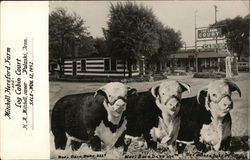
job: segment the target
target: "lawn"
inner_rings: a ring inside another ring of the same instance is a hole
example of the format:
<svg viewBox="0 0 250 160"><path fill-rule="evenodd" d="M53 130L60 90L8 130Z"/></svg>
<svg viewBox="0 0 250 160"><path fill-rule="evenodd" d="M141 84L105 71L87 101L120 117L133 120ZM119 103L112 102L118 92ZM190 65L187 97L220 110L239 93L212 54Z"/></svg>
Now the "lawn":
<svg viewBox="0 0 250 160"><path fill-rule="evenodd" d="M242 93L242 98L237 93L233 93L234 107L231 112L232 120L232 133L233 137L232 145L233 153L221 152L202 154L194 150L193 146L189 146L187 150L184 155L173 156L169 156L164 146L161 147L156 151L147 150L146 148L142 148L138 146L136 142L133 142L129 149L128 153L125 155L121 155L121 149L112 150L106 153L102 152L97 153L93 153L86 145L82 145L79 151L73 152L68 148L64 151L55 151L53 141L53 136L51 133L51 158L95 158L93 156L99 156L99 158L105 159L128 158L128 159L143 158L162 158L166 159L173 158L177 159L190 158L194 158L194 157L202 159L207 158L212 158L209 156L213 156L218 158L222 157L230 159L247 159L248 141L248 129L250 126L248 123L249 107L249 99L250 95L249 88L250 77L248 73L241 73L239 76L234 78L235 83L238 85ZM52 109L57 100L66 95L70 94L81 93L85 92L94 91L106 83L68 82L50 82L50 110ZM197 91L204 86L209 83L210 79L192 78L192 74L188 76L168 76L168 79L173 79L185 82L191 85L191 94L185 93L184 92L183 97L187 97L196 95ZM147 90L154 85L164 80L159 81L151 82L135 82L127 83L128 86L135 88L139 91L143 91Z"/></svg>

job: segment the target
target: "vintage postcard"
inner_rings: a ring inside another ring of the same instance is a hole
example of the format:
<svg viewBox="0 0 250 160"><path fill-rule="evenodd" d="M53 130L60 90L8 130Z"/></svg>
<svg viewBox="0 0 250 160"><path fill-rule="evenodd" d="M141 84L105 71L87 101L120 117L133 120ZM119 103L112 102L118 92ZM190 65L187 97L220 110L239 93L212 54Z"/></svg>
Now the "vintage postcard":
<svg viewBox="0 0 250 160"><path fill-rule="evenodd" d="M11 2L3 1L1 5L1 138L1 159L249 159L249 88L250 77L249 72L249 1L75 1Z"/></svg>

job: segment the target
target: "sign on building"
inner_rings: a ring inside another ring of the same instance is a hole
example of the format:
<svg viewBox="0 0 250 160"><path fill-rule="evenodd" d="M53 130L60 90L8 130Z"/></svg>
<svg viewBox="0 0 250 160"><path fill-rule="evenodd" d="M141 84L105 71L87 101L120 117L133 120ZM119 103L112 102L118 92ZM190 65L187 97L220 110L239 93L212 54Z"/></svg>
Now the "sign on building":
<svg viewBox="0 0 250 160"><path fill-rule="evenodd" d="M221 33L221 28L204 28L206 29L202 28L204 29L197 29L197 38L198 40L205 39L215 39L216 37L219 38L223 38L222 31Z"/></svg>
<svg viewBox="0 0 250 160"><path fill-rule="evenodd" d="M202 48L206 49L210 48L208 49L215 48L226 49L227 47L226 43L218 43L216 44L204 44L203 43Z"/></svg>

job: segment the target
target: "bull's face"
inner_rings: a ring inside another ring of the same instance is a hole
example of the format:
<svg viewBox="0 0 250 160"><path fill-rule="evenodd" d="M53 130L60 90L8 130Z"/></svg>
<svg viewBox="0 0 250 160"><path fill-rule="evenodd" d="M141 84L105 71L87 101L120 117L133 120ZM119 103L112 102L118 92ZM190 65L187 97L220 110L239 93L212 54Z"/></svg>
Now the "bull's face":
<svg viewBox="0 0 250 160"><path fill-rule="evenodd" d="M128 94L132 94L136 92L136 90L135 89L131 89L123 84L118 82L111 82L113 83L108 83L108 84L100 88L96 93L97 94L102 94L105 98L104 102L103 103L104 106L107 111L108 115L108 119L112 122L116 124L119 123L121 117L123 113L126 109L127 99Z"/></svg>
<svg viewBox="0 0 250 160"><path fill-rule="evenodd" d="M189 91L190 94L190 86L182 82L175 81L171 80L168 80L151 88L151 92L152 94L156 99L156 103L157 105L163 113L164 114L172 115L176 115L179 112L180 108L180 102L182 95L183 92L185 91Z"/></svg>
<svg viewBox="0 0 250 160"><path fill-rule="evenodd" d="M231 97L231 93L234 91L238 91L239 95L241 95L241 92L237 85L231 81L227 80L215 80L208 84L208 85L203 91L205 90L207 92L207 96L206 105L207 110L210 110L213 117L223 117L229 113L229 112L233 107L233 102Z"/></svg>

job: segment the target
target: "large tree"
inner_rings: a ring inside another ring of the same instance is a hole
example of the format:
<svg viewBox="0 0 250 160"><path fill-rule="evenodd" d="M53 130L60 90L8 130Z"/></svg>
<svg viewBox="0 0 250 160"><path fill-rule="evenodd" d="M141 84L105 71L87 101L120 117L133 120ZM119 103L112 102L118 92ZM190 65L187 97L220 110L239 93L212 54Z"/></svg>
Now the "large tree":
<svg viewBox="0 0 250 160"><path fill-rule="evenodd" d="M158 55L159 59L165 61L166 59L169 55L174 53L179 50L182 46L181 36L181 32L179 31L176 32L174 29L164 25L160 23L159 27L158 28L158 33L160 38L159 39L159 46L160 46L158 50Z"/></svg>
<svg viewBox="0 0 250 160"><path fill-rule="evenodd" d="M211 25L211 27L213 27L217 26L222 28L222 35L225 35L226 41L229 48L229 49L238 54L238 57L240 60L241 56L247 56L249 52L249 24L250 16L248 15L243 18L243 17L238 16L233 19L225 19L220 21L215 24Z"/></svg>
<svg viewBox="0 0 250 160"><path fill-rule="evenodd" d="M171 54L175 53L182 47L181 32L179 31L176 32L173 28L171 28L168 26L166 26L160 22L158 22L157 28L157 32L159 36L159 47L157 53L153 55L149 58L151 60L147 63L150 64L156 64L158 72L160 69L160 64L165 63L169 56Z"/></svg>
<svg viewBox="0 0 250 160"><path fill-rule="evenodd" d="M49 56L50 60L55 60L62 66L60 67L62 70L63 59L67 57L73 57L77 56L82 53L81 52L76 55L75 54L76 45L79 48L85 48L84 52L89 52L85 50L88 49L92 49L94 48L90 46L94 44L93 42L92 44L91 38L88 33L87 28L85 25L85 21L78 15L75 13L71 13L73 14L68 13L66 9L61 8L57 8L57 9L51 12L49 16Z"/></svg>
<svg viewBox="0 0 250 160"><path fill-rule="evenodd" d="M104 32L105 37L107 41L109 50L112 56L122 58L124 61L124 66L127 61L129 73L129 77L132 77L131 67L134 62L142 55L148 56L156 53L159 46L159 42L158 40L159 36L157 33L157 20L153 13L151 9L144 6L136 4L136 2L127 2L119 2L115 5L111 4L110 9L110 15L108 23L108 28Z"/></svg>

